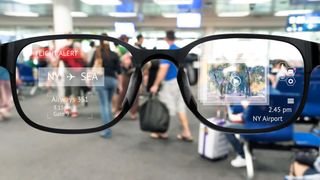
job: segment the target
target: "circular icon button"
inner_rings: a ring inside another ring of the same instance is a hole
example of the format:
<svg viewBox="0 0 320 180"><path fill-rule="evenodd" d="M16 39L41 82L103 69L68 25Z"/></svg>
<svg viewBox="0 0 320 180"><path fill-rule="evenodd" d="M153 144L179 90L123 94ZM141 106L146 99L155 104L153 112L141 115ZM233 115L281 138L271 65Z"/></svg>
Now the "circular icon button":
<svg viewBox="0 0 320 180"><path fill-rule="evenodd" d="M235 87L238 87L241 83L241 79L237 76L232 76L231 80L231 84Z"/></svg>
<svg viewBox="0 0 320 180"><path fill-rule="evenodd" d="M288 77L286 81L287 85L290 86L294 86L296 82L295 78L293 77Z"/></svg>
<svg viewBox="0 0 320 180"><path fill-rule="evenodd" d="M286 78L286 72L284 71L280 71L279 74L279 79L281 80L285 80Z"/></svg>

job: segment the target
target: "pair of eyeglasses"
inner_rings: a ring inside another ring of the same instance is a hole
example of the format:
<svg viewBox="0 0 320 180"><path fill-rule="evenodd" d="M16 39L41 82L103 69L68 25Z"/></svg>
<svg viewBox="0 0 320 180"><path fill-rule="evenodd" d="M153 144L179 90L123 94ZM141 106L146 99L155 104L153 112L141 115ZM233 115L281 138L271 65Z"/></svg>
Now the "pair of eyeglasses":
<svg viewBox="0 0 320 180"><path fill-rule="evenodd" d="M174 64L178 71L177 82L186 105L198 120L207 126L216 130L233 133L258 133L274 131L288 126L296 120L302 111L306 101L311 71L319 65L319 44L303 40L281 36L250 34L236 34L214 35L202 38L176 50L152 50L138 49L124 42L108 36L77 34L70 34L66 35L58 35L35 37L2 44L0 50L0 65L10 72L13 99L19 114L25 122L37 129L50 132L71 134L96 132L109 128L119 122L133 106L143 79L142 70L147 63L155 59L165 59ZM111 59L117 57L123 69L122 74L130 78L122 92L112 94L108 97L101 98L98 90L102 88L107 90L113 82L113 88L117 84L116 75L107 71L114 72L112 62L103 62L105 66L100 71L94 65L86 67L89 62L96 58L97 50L103 43L109 52L102 56ZM196 64L199 72L199 80L196 88L190 86L184 66L185 58L192 53L198 55L199 60ZM106 112L105 105L101 104L104 98L115 99L111 105L114 112ZM229 114L221 121L217 120L216 115L217 109L222 107ZM227 126L234 116L244 124L240 127ZM106 115L111 119L107 122L101 121ZM98 47L90 47L90 42L95 42ZM17 94L17 89L24 92L22 96ZM130 68L124 65L130 61ZM124 97L116 99L121 93ZM83 90L90 87L91 91ZM15 79L20 79L19 84ZM88 104L87 108L82 104Z"/></svg>

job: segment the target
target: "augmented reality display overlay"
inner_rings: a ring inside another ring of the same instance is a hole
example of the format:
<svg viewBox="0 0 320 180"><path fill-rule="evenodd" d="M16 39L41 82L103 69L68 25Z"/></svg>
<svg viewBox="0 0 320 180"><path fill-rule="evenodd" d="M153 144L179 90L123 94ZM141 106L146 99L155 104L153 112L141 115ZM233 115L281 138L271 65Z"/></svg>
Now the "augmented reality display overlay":
<svg viewBox="0 0 320 180"><path fill-rule="evenodd" d="M96 67L94 71L92 71L92 68L38 68L38 86L40 87L44 87L48 84L45 83L50 83L51 86L78 86L82 87L93 86L104 86L105 77L104 76L104 68L100 67ZM96 72L95 71L99 71L102 73L100 74Z"/></svg>
<svg viewBox="0 0 320 180"><path fill-rule="evenodd" d="M299 107L303 92L304 65L302 56L296 47L288 43L272 40L240 38L214 40L203 43L195 47L191 52L199 52L199 79L197 97L198 110L202 116L208 119L214 117L221 119L218 121L213 121L214 124L227 127L231 124L237 123L241 126L233 126L230 128L241 129L260 129L274 127L291 120L293 116Z"/></svg>
<svg viewBox="0 0 320 180"><path fill-rule="evenodd" d="M111 122L117 116L121 110L121 106L128 84L128 79L132 70L131 61L131 55L126 48L108 41L104 41L97 39L62 39L60 40L54 40L35 42L23 48L18 57L17 64L17 81L20 106L27 117L36 123L47 127L65 129L82 129L98 127ZM123 79L120 83L119 79Z"/></svg>
<svg viewBox="0 0 320 180"><path fill-rule="evenodd" d="M253 104L268 104L269 97L268 96L268 91L267 74L268 70L266 66L258 65L252 65L251 67L247 67L249 63L230 63L226 62L216 63L212 62L207 64L207 76L203 78L207 78L207 82L206 86L199 87L203 88L199 90L200 96L200 101L205 104L218 104L222 105L227 104L239 104L245 100Z"/></svg>

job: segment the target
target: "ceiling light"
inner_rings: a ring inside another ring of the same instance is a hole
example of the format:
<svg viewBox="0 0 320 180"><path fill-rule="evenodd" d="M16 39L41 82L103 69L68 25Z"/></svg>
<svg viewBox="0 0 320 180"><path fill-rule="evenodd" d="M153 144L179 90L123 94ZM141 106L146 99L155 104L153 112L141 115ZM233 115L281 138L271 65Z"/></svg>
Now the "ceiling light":
<svg viewBox="0 0 320 180"><path fill-rule="evenodd" d="M177 27L180 28L200 28L201 26L201 19L202 17L200 13L179 13L177 17Z"/></svg>
<svg viewBox="0 0 320 180"><path fill-rule="evenodd" d="M52 2L52 0L14 0L15 2L23 4L35 5L38 4L51 4Z"/></svg>
<svg viewBox="0 0 320 180"><path fill-rule="evenodd" d="M177 13L162 13L162 16L165 18L177 18Z"/></svg>
<svg viewBox="0 0 320 180"><path fill-rule="evenodd" d="M271 0L231 0L230 3L231 4L258 4L267 3L271 2Z"/></svg>
<svg viewBox="0 0 320 180"><path fill-rule="evenodd" d="M8 11L3 13L5 14L3 15L10 16L25 17L38 17L39 15L38 13L28 12L14 12Z"/></svg>
<svg viewBox="0 0 320 180"><path fill-rule="evenodd" d="M248 11L242 11L240 12L226 12L218 13L217 16L220 17L244 17L249 15L251 13Z"/></svg>
<svg viewBox="0 0 320 180"><path fill-rule="evenodd" d="M153 0L154 2L155 3L159 5L191 5L193 2L193 0Z"/></svg>
<svg viewBox="0 0 320 180"><path fill-rule="evenodd" d="M119 0L80 0L84 3L90 5L120 5L123 3Z"/></svg>
<svg viewBox="0 0 320 180"><path fill-rule="evenodd" d="M83 12L72 12L70 13L72 17L88 17L88 14Z"/></svg>
<svg viewBox="0 0 320 180"><path fill-rule="evenodd" d="M120 17L120 18L124 17L128 17L126 18L131 17L136 17L137 15L137 13L133 12L113 12L109 13L109 16L116 17Z"/></svg>
<svg viewBox="0 0 320 180"><path fill-rule="evenodd" d="M287 16L293 14L308 14L313 12L313 10L307 9L302 9L300 10L285 10L279 11L274 14L276 16Z"/></svg>

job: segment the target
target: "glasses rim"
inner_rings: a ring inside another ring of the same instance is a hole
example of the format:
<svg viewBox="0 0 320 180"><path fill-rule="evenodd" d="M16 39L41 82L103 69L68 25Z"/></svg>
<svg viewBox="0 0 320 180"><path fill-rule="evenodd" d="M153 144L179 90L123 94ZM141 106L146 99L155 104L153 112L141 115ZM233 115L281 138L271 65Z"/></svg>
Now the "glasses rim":
<svg viewBox="0 0 320 180"><path fill-rule="evenodd" d="M148 62L156 58L164 58L174 63L178 69L177 81L182 96L186 105L200 122L213 129L228 133L243 133L248 134L269 132L281 129L290 125L297 119L303 110L307 97L310 78L310 75L313 69L320 64L317 56L319 53L320 45L316 43L299 39L281 36L257 34L223 34L204 37L193 42L177 50L144 50L138 49L130 45L115 38L107 36L84 34L65 34L61 35L56 35L42 36L24 39L0 45L0 54L2 58L0 65L9 71L13 98L16 108L19 114L24 121L31 126L37 129L49 132L67 134L77 134L97 132L111 127L120 121L130 109L138 93L139 87L142 81L142 76L141 67ZM295 47L301 53L304 63L304 82L303 95L297 111L295 113L292 118L291 118L285 122L270 128L254 129L234 129L215 125L202 116L200 112L197 109L197 104L191 91L187 76L181 66L181 60L196 46L205 42L209 41L225 39L231 39L234 38L238 38L242 39L246 38L272 40L288 43ZM82 129L64 129L47 127L36 123L28 118L23 111L20 105L17 94L15 90L17 88L15 80L16 78L16 62L15 60L24 47L32 43L47 40L72 39L90 39L105 40L119 44L126 48L132 54L133 60L133 64L137 67L129 82L129 87L124 99L123 108L119 115L107 124L98 127Z"/></svg>

